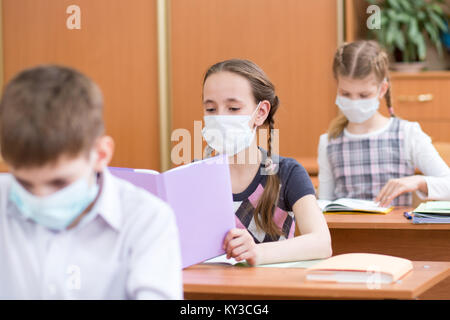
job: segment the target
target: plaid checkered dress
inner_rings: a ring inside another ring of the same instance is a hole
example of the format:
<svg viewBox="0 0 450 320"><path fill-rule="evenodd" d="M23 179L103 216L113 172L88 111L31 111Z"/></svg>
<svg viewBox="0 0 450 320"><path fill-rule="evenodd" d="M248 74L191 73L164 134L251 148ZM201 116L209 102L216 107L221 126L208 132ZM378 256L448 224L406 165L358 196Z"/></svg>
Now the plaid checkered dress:
<svg viewBox="0 0 450 320"><path fill-rule="evenodd" d="M282 240L294 237L295 227L295 219L292 207L297 200L308 194L316 194L308 174L304 168L294 159L276 156L279 160L275 161L279 166L278 175L280 179L281 188L280 189L279 200L274 212L273 220L282 232L282 236L277 236L273 238L257 227L254 217L254 211L263 192L267 179L267 175L262 175L260 170L247 189L241 193L237 194L233 194L233 199L235 214L237 228L246 228L252 236L256 244L257 243ZM263 155L263 163L265 162L266 154L265 150L260 148Z"/></svg>
<svg viewBox="0 0 450 320"><path fill-rule="evenodd" d="M335 195L337 199L342 197L360 199L371 200L375 199L382 187L391 179L414 175L415 168L406 161L404 145L404 125L405 121L394 117L389 128L380 134L360 139L349 138L342 133L339 137L328 142L327 150L328 156L332 169L335 182ZM392 205L399 206L412 206L412 194L408 193L400 196L393 200Z"/></svg>

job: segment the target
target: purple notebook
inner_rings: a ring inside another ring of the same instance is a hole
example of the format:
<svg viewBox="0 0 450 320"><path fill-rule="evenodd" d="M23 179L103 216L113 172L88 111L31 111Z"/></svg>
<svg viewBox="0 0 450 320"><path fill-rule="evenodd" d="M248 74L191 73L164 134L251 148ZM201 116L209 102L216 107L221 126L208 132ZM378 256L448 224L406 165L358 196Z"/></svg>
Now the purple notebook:
<svg viewBox="0 0 450 320"><path fill-rule="evenodd" d="M218 156L172 169L160 174L155 171L110 167L109 169L112 174L148 191L168 203L174 210L178 227L183 268L226 253L222 248L224 238L230 229L235 228L235 217L233 207L232 191L228 164L226 156Z"/></svg>

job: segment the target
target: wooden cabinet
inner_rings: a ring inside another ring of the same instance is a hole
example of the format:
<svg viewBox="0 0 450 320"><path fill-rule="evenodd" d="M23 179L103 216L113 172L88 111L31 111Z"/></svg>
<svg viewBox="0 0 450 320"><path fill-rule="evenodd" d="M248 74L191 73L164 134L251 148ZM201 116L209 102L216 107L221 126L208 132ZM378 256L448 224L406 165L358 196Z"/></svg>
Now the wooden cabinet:
<svg viewBox="0 0 450 320"><path fill-rule="evenodd" d="M396 73L392 73L392 95L395 111L398 116L407 120L419 122L423 130L435 141L450 141L450 72L446 71L438 72L430 72L432 71L414 74Z"/></svg>

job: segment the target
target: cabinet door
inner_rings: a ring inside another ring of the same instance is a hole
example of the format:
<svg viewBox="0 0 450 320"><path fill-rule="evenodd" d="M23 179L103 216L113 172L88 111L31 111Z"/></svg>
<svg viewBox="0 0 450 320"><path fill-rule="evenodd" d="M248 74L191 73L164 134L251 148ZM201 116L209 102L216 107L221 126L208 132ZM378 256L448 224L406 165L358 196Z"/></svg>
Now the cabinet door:
<svg viewBox="0 0 450 320"><path fill-rule="evenodd" d="M116 140L116 151L111 165L159 169L159 152L156 38L156 0L76 0L3 0L3 37L5 81L9 80L15 73L24 68L43 63L56 63L71 66L85 73L100 85L104 95L105 108L104 112L107 132ZM71 14L66 13L67 7L73 4L78 5L81 11L81 29L68 29L65 22Z"/></svg>
<svg viewBox="0 0 450 320"><path fill-rule="evenodd" d="M319 134L326 131L330 121L336 115L337 109L334 104L336 89L331 70L333 57L337 44L337 15L336 2L332 0L301 1L297 0L188 0L171 0L171 36L173 95L173 128L184 128L190 130L193 138L194 120L202 120L202 82L203 76L209 66L217 62L231 58L242 58L251 60L256 63L264 70L275 85L281 103L275 119L275 126L280 129L280 154L284 156L297 157L316 157Z"/></svg>
<svg viewBox="0 0 450 320"><path fill-rule="evenodd" d="M450 110L449 106L450 96L450 77L411 77L407 78L394 78L392 82L392 96L396 114L400 117L412 121L418 121L426 133L431 136L434 141L450 141Z"/></svg>
<svg viewBox="0 0 450 320"><path fill-rule="evenodd" d="M448 78L413 78L407 79L405 78L393 80L392 94L395 107L398 114L407 119L417 120L450 121L450 109L447 107L450 100L450 77Z"/></svg>

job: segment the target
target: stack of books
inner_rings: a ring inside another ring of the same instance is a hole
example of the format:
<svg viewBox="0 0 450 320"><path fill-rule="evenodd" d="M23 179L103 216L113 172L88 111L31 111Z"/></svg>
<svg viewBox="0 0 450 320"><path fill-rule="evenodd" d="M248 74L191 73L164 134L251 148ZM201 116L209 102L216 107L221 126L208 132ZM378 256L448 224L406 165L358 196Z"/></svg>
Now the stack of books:
<svg viewBox="0 0 450 320"><path fill-rule="evenodd" d="M427 224L432 223L437 224L450 223L450 201L428 201L430 202L421 203L413 212L413 217L412 219L414 224Z"/></svg>

